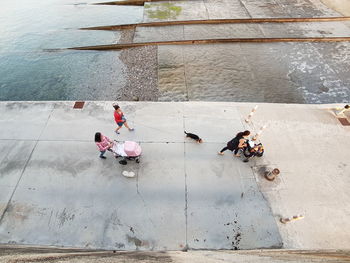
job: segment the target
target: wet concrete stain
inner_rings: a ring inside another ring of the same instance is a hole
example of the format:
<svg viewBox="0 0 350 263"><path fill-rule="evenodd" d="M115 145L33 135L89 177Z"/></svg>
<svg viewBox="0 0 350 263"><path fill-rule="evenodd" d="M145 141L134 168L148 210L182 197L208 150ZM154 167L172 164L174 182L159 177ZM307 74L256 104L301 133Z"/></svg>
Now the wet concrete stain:
<svg viewBox="0 0 350 263"><path fill-rule="evenodd" d="M226 196L217 200L216 199L215 205L217 206L221 206L225 205L230 206L234 204L235 202L235 197L233 195L229 195L227 196Z"/></svg>
<svg viewBox="0 0 350 263"><path fill-rule="evenodd" d="M116 242L115 244L116 248L121 249L125 248L125 244Z"/></svg>
<svg viewBox="0 0 350 263"><path fill-rule="evenodd" d="M139 239L139 238L128 235L126 235L126 236L128 243L134 244L136 246L136 250L137 249L141 247L147 248L151 250L153 250L155 246L154 242L153 241L143 240Z"/></svg>
<svg viewBox="0 0 350 263"><path fill-rule="evenodd" d="M0 167L0 177L4 177L16 171L20 171L22 167L23 164L24 163L19 160L11 160L7 161L1 163L4 165Z"/></svg>
<svg viewBox="0 0 350 263"><path fill-rule="evenodd" d="M213 161L211 168L212 166L211 170L215 173L215 175L220 178L223 176L223 172L225 168L225 167L221 165L223 164L214 163Z"/></svg>
<svg viewBox="0 0 350 263"><path fill-rule="evenodd" d="M126 235L127 239L128 242L130 243L134 243L136 247L139 247L143 245L143 241L135 237L132 237L128 235Z"/></svg>
<svg viewBox="0 0 350 263"><path fill-rule="evenodd" d="M9 144L6 148L1 150L7 152L6 157L1 160L0 165L0 178L3 177L11 175L9 174L18 173L18 176L22 170L33 147L33 143L13 141L13 143ZM20 155L16 154L19 149L21 153Z"/></svg>
<svg viewBox="0 0 350 263"><path fill-rule="evenodd" d="M5 105L6 109L9 110L17 110L15 111L21 110L25 110L29 108L32 110L34 106L35 107L42 108L46 108L45 106L49 105L48 104L39 102L37 102L34 104L30 104L14 102L7 102ZM50 106L47 107L51 107L51 104Z"/></svg>
<svg viewBox="0 0 350 263"><path fill-rule="evenodd" d="M46 160L43 159L33 160L29 163L31 167L45 168L49 167L53 170L59 171L60 176L64 173L74 177L93 166L93 162L89 160L85 159L80 159L77 163L76 161L69 158L54 158L56 159Z"/></svg>

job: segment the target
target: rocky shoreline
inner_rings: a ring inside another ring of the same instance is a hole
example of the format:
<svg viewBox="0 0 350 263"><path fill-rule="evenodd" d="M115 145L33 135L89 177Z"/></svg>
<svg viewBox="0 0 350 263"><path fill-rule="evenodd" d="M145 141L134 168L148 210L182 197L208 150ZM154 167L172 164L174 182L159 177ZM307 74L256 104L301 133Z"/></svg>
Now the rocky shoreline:
<svg viewBox="0 0 350 263"><path fill-rule="evenodd" d="M146 47L141 47L126 49L121 52L120 57L126 68L124 73L126 77L126 83L115 99L117 100L134 101L157 101L159 96L158 85L158 62L157 56L158 50L157 46L144 46ZM120 39L117 43L129 43L133 42L134 30L122 30Z"/></svg>

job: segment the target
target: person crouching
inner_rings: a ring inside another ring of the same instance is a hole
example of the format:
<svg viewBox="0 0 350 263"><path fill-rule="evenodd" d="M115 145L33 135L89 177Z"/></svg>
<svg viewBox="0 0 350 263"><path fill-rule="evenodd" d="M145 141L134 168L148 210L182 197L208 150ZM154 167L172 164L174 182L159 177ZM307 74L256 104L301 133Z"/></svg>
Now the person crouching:
<svg viewBox="0 0 350 263"><path fill-rule="evenodd" d="M249 162L249 159L256 156L257 157L262 157L264 153L264 148L262 144L261 143L257 144L254 143L256 142L249 140L248 140L246 144L247 145L244 150L243 153L245 157L246 158L242 161L245 162Z"/></svg>

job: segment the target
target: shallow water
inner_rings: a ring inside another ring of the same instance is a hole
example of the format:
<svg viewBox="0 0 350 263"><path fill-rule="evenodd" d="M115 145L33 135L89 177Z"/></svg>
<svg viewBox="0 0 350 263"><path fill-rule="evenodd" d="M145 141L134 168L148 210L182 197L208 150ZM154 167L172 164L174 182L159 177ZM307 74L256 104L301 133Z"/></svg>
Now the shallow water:
<svg viewBox="0 0 350 263"><path fill-rule="evenodd" d="M117 92L125 83L123 68L123 64L118 57L119 52L46 51L50 49L57 49L75 46L96 45L115 43L120 37L119 33L106 31L82 31L77 29L81 27L141 22L143 14L143 7L112 6L90 5L91 0L82 2L71 0L2 0L0 12L0 100L73 100L77 99L94 100L116 97Z"/></svg>
<svg viewBox="0 0 350 263"><path fill-rule="evenodd" d="M322 5L316 0L273 0L254 0L248 1L214 0L165 3L146 3L144 7L90 5L95 1L91 0L81 2L74 0L2 0L0 12L0 100L113 100L117 98L131 99L135 97L156 100L158 95L150 95L149 90L159 89L159 100L171 101L186 100L265 102L294 103L321 103L348 102L350 98L350 67L349 63L350 43L293 43L235 44L196 46L159 46L157 55L158 69L151 64L147 65L148 53L135 51L127 53L130 59L121 60L118 51L103 52L57 50L68 47L116 43L120 37L119 32L77 30L81 27L134 23L151 21L227 18L337 16L336 12ZM178 26L157 28L138 28L135 33L134 42L189 39L245 37L305 37L350 36L350 22L282 24L254 24ZM129 61L130 65L124 65L125 61ZM134 67L136 62L140 68ZM146 83L146 79L153 79ZM125 94L131 94L128 98Z"/></svg>
<svg viewBox="0 0 350 263"><path fill-rule="evenodd" d="M348 59L350 55L350 43L243 43L202 45L176 46L162 46L158 48L159 52L158 56L159 68L159 86L160 94L159 101L226 101L249 102L288 103L346 103L350 101L350 63Z"/></svg>
<svg viewBox="0 0 350 263"><path fill-rule="evenodd" d="M160 46L158 49L160 101L177 101L190 100L213 101L265 102L274 103L346 103L350 101L350 42L340 43L242 43L207 45L175 46ZM137 28L134 42L162 40L222 38L287 37L327 37L350 36L349 22L318 23L249 24L195 25L155 28ZM242 0L238 1L224 0L207 0L203 1L181 2L175 4L182 9L175 19L197 19L267 17L315 17L340 16L336 12L316 0ZM150 21L167 20L152 16L161 6L155 3L148 3L148 10L154 11L144 19ZM232 1L241 4L231 5Z"/></svg>

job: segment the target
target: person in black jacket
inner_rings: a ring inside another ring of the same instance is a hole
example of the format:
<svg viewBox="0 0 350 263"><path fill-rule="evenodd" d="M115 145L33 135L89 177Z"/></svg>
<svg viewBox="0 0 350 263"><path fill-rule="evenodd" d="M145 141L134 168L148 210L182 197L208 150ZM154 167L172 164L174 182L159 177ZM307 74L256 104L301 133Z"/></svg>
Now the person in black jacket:
<svg viewBox="0 0 350 263"><path fill-rule="evenodd" d="M250 131L246 130L247 131L237 133L237 135L232 140L228 142L226 147L225 147L217 154L222 155L223 155L226 150L234 151L235 156L239 157L240 155L238 154L239 150L243 150L247 145L246 146L246 141L249 135L250 135Z"/></svg>

